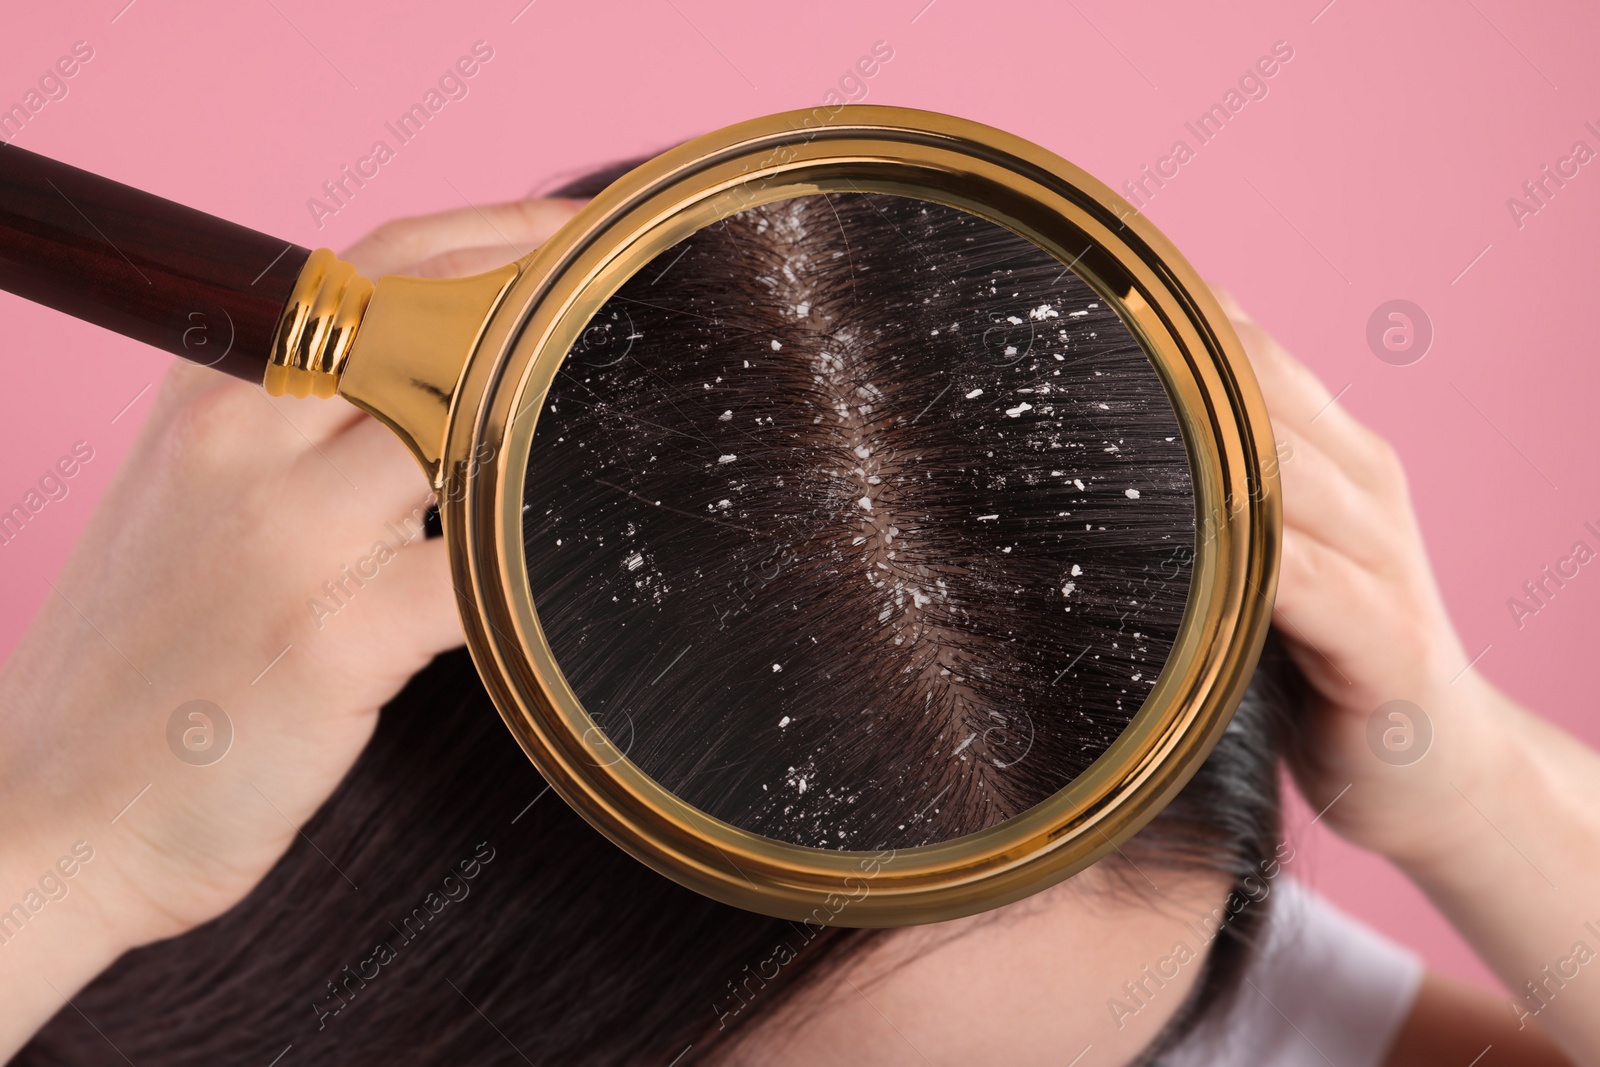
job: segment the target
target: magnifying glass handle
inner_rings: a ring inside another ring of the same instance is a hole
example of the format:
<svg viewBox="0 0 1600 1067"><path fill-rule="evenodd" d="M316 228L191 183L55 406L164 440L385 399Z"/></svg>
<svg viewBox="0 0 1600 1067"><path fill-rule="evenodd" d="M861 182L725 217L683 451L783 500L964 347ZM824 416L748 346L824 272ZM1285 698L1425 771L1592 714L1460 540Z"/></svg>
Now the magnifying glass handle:
<svg viewBox="0 0 1600 1067"><path fill-rule="evenodd" d="M381 290L327 248L307 249L11 145L0 143L0 289L259 385L272 395L343 397L392 426L432 478L440 475L450 402L465 363L496 304L520 271L515 263L466 279L385 278ZM362 325L363 349L355 342Z"/></svg>
<svg viewBox="0 0 1600 1067"><path fill-rule="evenodd" d="M10 145L0 146L0 288L193 361L262 384L286 309L312 253L301 247Z"/></svg>

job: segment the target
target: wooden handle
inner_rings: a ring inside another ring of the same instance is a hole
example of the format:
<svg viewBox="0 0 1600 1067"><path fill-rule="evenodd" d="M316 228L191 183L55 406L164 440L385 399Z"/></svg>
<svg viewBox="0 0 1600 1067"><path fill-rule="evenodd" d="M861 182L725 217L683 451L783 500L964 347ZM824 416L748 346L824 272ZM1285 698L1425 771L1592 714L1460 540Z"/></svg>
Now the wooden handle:
<svg viewBox="0 0 1600 1067"><path fill-rule="evenodd" d="M0 146L0 288L196 362L261 384L281 315L310 250L9 145Z"/></svg>

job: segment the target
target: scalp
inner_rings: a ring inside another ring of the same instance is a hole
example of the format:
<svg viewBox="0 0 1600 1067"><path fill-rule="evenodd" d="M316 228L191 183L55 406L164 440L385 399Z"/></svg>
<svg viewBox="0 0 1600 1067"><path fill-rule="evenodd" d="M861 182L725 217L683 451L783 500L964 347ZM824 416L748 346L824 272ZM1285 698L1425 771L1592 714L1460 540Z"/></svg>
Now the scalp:
<svg viewBox="0 0 1600 1067"><path fill-rule="evenodd" d="M747 829L822 847L898 847L972 833L1019 813L1068 784L1121 733L1160 673L1186 605L1194 512L1186 452L1160 378L1115 313L1082 279L1018 236L966 213L887 195L813 196L748 210L666 252L618 292L558 378L538 427L526 532L539 614L568 678L607 731L634 742L628 757L691 803Z"/></svg>

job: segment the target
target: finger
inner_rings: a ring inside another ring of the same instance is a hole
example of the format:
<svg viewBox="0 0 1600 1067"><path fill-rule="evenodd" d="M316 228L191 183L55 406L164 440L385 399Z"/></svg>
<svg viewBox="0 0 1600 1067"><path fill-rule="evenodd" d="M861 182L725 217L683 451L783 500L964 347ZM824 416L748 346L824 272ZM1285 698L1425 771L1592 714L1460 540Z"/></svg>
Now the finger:
<svg viewBox="0 0 1600 1067"><path fill-rule="evenodd" d="M227 377L219 372L182 359L174 358L163 376L153 405L157 410L182 403L192 397L220 385Z"/></svg>
<svg viewBox="0 0 1600 1067"><path fill-rule="evenodd" d="M379 696L379 703L398 691L437 654L463 644L464 634L450 571L447 542L439 538L413 541L388 533L367 542L331 583L334 595L327 598L329 609L317 619L317 639L305 642L301 649L310 656L299 665L324 679L319 688Z"/></svg>
<svg viewBox="0 0 1600 1067"><path fill-rule="evenodd" d="M1326 453L1292 426L1280 425L1276 429L1288 447L1279 464L1284 509L1283 522L1376 572L1395 556L1395 547L1386 537L1383 506L1365 489L1357 485Z"/></svg>
<svg viewBox="0 0 1600 1067"><path fill-rule="evenodd" d="M340 433L323 444L321 450L326 459L359 493L364 508L376 508L387 518L396 518L403 512L408 514L429 496L430 488L427 477L409 451L389 428L372 417L363 414Z"/></svg>
<svg viewBox="0 0 1600 1067"><path fill-rule="evenodd" d="M1355 482L1370 489L1382 489L1387 480L1388 448L1379 435L1350 415L1313 372L1257 326L1247 326L1265 367L1259 376L1273 421L1288 423L1314 442Z"/></svg>
<svg viewBox="0 0 1600 1067"><path fill-rule="evenodd" d="M230 391L242 396L242 389L248 384L213 369L175 358L168 367L159 384L146 425L153 428L168 424L181 409L205 396L222 391Z"/></svg>
<svg viewBox="0 0 1600 1067"><path fill-rule="evenodd" d="M1249 323L1253 321L1231 292L1219 284L1211 282L1205 283L1221 307L1225 315L1234 323Z"/></svg>
<svg viewBox="0 0 1600 1067"><path fill-rule="evenodd" d="M1332 413L1333 395L1310 369L1295 359L1262 327L1250 321L1234 321L1235 329L1256 373L1275 423L1290 423L1308 436L1327 437L1328 426L1317 426Z"/></svg>
<svg viewBox="0 0 1600 1067"><path fill-rule="evenodd" d="M444 252L463 248L500 247L504 252L504 263L528 254L564 224L586 201L561 198L540 198L469 207L431 215L395 220L381 226L351 247L342 256L367 276L375 279L385 274L403 273Z"/></svg>
<svg viewBox="0 0 1600 1067"><path fill-rule="evenodd" d="M262 388L256 387L257 391L278 414L280 418L310 445L321 445L367 415L341 397L323 398L313 397L271 396Z"/></svg>
<svg viewBox="0 0 1600 1067"><path fill-rule="evenodd" d="M1232 294L1219 286L1211 286L1212 290L1240 340L1268 400L1278 400L1276 405L1269 404L1274 424L1290 423L1307 436L1306 430L1326 408L1332 396L1316 376L1296 360L1248 315Z"/></svg>
<svg viewBox="0 0 1600 1067"><path fill-rule="evenodd" d="M292 449L296 442L310 448L339 431L363 414L343 399L272 397L258 384L246 382L208 368L177 359L164 375L147 423L153 430L170 424L183 408L197 404L224 405L240 414L239 433L266 433L268 441L280 439Z"/></svg>
<svg viewBox="0 0 1600 1067"><path fill-rule="evenodd" d="M361 628L374 627L374 638L388 647L406 650L412 660L407 676L438 654L464 644L464 634L445 539L435 538L407 545L393 559L383 565L380 576L362 592L373 594L352 601L352 606L359 606L363 613L353 622Z"/></svg>
<svg viewBox="0 0 1600 1067"><path fill-rule="evenodd" d="M1315 443L1357 483L1369 487L1380 487L1387 475L1386 448L1380 437L1349 414L1310 369L1294 357L1264 329L1253 321L1225 289L1214 288L1218 301L1231 321L1255 372L1274 425L1288 425Z"/></svg>
<svg viewBox="0 0 1600 1067"><path fill-rule="evenodd" d="M418 277L429 278L442 278L463 277L487 271L506 264L513 259L507 246L503 244L452 250L432 256L418 264L411 273Z"/></svg>
<svg viewBox="0 0 1600 1067"><path fill-rule="evenodd" d="M1360 660L1360 649L1353 654L1350 645L1378 632L1368 624L1383 595L1376 579L1352 559L1301 531L1286 527L1283 532L1278 588L1274 599L1273 620L1283 634L1306 652L1296 658L1312 682L1325 693L1347 689L1351 683L1352 663Z"/></svg>
<svg viewBox="0 0 1600 1067"><path fill-rule="evenodd" d="M164 462L198 463L200 467L217 472L229 467L241 472L249 469L257 476L288 468L315 452L318 443L265 393L262 388L218 373L202 371L198 373L215 381L194 377L194 371L179 371L181 378L169 393L164 393L142 430L137 448L164 456Z"/></svg>

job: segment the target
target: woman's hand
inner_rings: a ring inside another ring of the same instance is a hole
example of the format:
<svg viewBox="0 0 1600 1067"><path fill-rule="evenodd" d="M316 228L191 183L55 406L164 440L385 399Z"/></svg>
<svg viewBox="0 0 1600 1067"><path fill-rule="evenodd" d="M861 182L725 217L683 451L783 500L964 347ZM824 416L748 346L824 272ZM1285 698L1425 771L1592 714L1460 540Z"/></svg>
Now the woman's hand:
<svg viewBox="0 0 1600 1067"><path fill-rule="evenodd" d="M1492 761L1488 755L1503 724L1493 689L1469 664L1440 597L1409 497L1404 472L1393 446L1349 415L1312 373L1247 316L1228 293L1216 291L1260 382L1278 444L1284 521L1282 562L1273 618L1293 658L1312 686L1311 702L1290 762L1306 798L1333 828L1354 842L1407 864L1451 846L1466 827L1455 786L1468 787ZM1384 708L1390 701L1406 701L1420 709Z"/></svg>
<svg viewBox="0 0 1600 1067"><path fill-rule="evenodd" d="M259 881L346 773L372 733L379 708L434 656L462 641L443 542L422 540L430 487L407 451L385 427L343 402L269 398L261 388L179 362L162 383L151 415L31 627L0 675L0 814L0 913L16 898L26 901L19 917L0 916L1 1060L93 974L130 946L183 932L227 910ZM529 251L574 213L570 202L537 200L386 224L346 254L365 273L447 274L487 268ZM328 856L334 891L356 891L334 856Z"/></svg>
<svg viewBox="0 0 1600 1067"><path fill-rule="evenodd" d="M1577 1064L1600 1064L1600 977L1584 967L1600 953L1600 758L1582 743L1519 707L1476 672L1449 622L1430 568L1397 456L1387 443L1349 416L1308 369L1290 356L1225 293L1217 293L1261 383L1279 446L1284 522L1283 557L1273 619L1313 689L1290 761L1300 788L1329 825L1352 842L1386 855L1421 886L1512 992L1503 1022L1548 1033ZM1384 706L1398 699L1420 710Z"/></svg>

